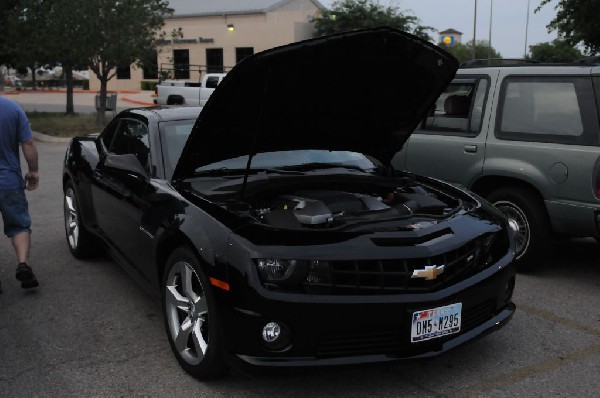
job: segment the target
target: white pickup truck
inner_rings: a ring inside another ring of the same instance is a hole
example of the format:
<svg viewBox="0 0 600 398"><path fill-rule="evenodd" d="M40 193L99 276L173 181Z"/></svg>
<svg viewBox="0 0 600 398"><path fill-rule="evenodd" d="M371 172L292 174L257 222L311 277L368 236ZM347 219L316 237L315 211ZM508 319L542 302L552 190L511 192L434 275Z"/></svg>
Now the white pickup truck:
<svg viewBox="0 0 600 398"><path fill-rule="evenodd" d="M201 82L193 82L182 80L165 80L160 82L156 87L156 97L153 103L161 105L180 105L184 104L196 106L204 106L214 90L226 74L224 73L209 73L204 75Z"/></svg>

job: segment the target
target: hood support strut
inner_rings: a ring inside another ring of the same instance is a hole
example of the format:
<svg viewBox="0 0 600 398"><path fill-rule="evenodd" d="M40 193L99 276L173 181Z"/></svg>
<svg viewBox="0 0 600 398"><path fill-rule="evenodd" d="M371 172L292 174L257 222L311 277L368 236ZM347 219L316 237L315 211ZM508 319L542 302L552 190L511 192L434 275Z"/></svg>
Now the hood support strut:
<svg viewBox="0 0 600 398"><path fill-rule="evenodd" d="M256 152L256 148L258 140L258 136L263 119L265 111L265 105L267 94L269 90L271 79L271 68L269 68L267 73L266 82L262 93L260 107L256 120L254 132L253 134L252 145L248 153L248 158L242 186L240 193L240 201L244 198L248 178L250 171L252 160Z"/></svg>

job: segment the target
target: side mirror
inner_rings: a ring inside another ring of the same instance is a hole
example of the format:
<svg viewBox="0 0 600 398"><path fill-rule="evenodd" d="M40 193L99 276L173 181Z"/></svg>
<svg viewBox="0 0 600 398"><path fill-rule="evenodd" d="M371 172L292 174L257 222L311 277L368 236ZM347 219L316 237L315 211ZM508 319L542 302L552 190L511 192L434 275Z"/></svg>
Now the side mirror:
<svg viewBox="0 0 600 398"><path fill-rule="evenodd" d="M142 177L146 179L149 178L149 173L143 166L137 156L133 154L123 154L119 155L113 154L108 154L105 159L104 165L107 167L130 172L135 175Z"/></svg>

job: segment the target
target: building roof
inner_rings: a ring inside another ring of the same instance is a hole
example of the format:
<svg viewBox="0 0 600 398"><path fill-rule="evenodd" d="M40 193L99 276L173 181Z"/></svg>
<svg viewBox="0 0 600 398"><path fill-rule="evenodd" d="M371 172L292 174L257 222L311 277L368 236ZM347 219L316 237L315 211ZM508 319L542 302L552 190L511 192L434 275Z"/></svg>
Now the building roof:
<svg viewBox="0 0 600 398"><path fill-rule="evenodd" d="M175 10L173 17L194 16L232 15L246 14L267 13L295 0L169 0L169 6ZM321 9L325 8L318 0L309 0Z"/></svg>
<svg viewBox="0 0 600 398"><path fill-rule="evenodd" d="M462 35L463 33L454 29L450 28L443 31L437 32L440 34L457 34Z"/></svg>

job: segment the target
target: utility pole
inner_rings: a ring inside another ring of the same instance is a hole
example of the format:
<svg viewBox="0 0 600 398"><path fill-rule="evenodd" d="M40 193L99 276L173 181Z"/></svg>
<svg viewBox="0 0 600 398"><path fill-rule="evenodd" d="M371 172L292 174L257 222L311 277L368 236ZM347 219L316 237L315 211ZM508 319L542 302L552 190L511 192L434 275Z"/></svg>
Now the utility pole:
<svg viewBox="0 0 600 398"><path fill-rule="evenodd" d="M474 16L473 33L472 52L472 59L475 60L476 58L476 26L477 6L477 0L474 0Z"/></svg>

